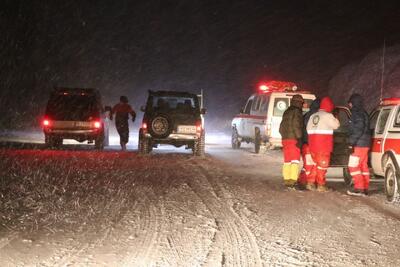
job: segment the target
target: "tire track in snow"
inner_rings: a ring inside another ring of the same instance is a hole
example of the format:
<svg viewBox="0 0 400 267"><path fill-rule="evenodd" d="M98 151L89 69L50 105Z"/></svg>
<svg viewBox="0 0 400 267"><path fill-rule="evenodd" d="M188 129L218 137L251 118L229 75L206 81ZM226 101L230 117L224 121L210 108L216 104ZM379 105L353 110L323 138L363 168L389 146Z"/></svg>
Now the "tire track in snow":
<svg viewBox="0 0 400 267"><path fill-rule="evenodd" d="M181 167L184 169L190 169L187 173L195 172L196 176L187 179L187 183L203 202L210 211L217 224L218 230L215 237L215 242L210 249L208 256L204 264L206 266L215 266L215 264L223 266L262 266L260 252L254 235L234 210L230 206L225 203L224 195L224 191L207 170L198 163L194 162L194 164L189 164Z"/></svg>
<svg viewBox="0 0 400 267"><path fill-rule="evenodd" d="M160 212L160 209L154 205L155 204L147 199L142 204L142 209L138 210L142 216L139 221L139 225L135 229L133 235L138 236L137 242L134 243L130 250L130 255L123 262L122 266L141 266L145 264L150 262L150 256L156 257L156 251L154 250L154 246L157 240L161 225L159 216Z"/></svg>

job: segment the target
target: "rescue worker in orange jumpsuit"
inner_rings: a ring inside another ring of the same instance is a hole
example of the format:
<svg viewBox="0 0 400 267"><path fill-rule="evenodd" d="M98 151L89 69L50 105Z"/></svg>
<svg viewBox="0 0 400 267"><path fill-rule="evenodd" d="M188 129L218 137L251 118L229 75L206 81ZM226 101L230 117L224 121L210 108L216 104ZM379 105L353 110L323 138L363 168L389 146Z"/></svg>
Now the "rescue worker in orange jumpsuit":
<svg viewBox="0 0 400 267"><path fill-rule="evenodd" d="M358 94L354 94L349 98L348 104L351 110L351 115L349 127L349 148L352 153L349 158L348 168L354 183L354 188L350 189L346 192L350 195L361 196L368 195L370 176L368 164L368 155L371 142L370 118L364 108L362 96Z"/></svg>
<svg viewBox="0 0 400 267"><path fill-rule="evenodd" d="M120 137L120 143L122 151L126 150L126 144L128 143L129 139L129 124L128 122L129 118L129 114L130 114L132 118L132 122L134 122L136 117L136 113L128 103L128 99L125 95L120 97L120 102L113 107L112 110L111 114L111 118L112 120L114 113L115 115L115 122L117 131Z"/></svg>
<svg viewBox="0 0 400 267"><path fill-rule="evenodd" d="M309 190L316 190L320 192L324 192L328 191L325 177L330 161L330 155L333 149L333 131L338 128L339 128L340 124L337 118L331 113L334 109L334 105L330 97L324 97L321 101L319 111L311 115L307 125L308 141L312 159L315 163L312 168L307 182L306 189Z"/></svg>
<svg viewBox="0 0 400 267"><path fill-rule="evenodd" d="M312 158L308 143L308 136L306 127L311 116L312 115L318 111L320 107L320 98L316 98L311 104L310 106L310 110L308 112L304 114L303 118L304 122L303 133L303 145L301 151L302 158L303 162L303 167L298 180L298 184L300 188L304 189L306 186L308 178L307 178L310 174L312 169L315 164Z"/></svg>
<svg viewBox="0 0 400 267"><path fill-rule="evenodd" d="M298 179L300 158L300 151L302 139L303 129L303 120L302 109L304 101L301 95L297 94L292 97L290 107L284 112L280 126L279 131L282 137L283 150L284 158L284 162L282 172L285 185L290 188L294 188L296 184Z"/></svg>

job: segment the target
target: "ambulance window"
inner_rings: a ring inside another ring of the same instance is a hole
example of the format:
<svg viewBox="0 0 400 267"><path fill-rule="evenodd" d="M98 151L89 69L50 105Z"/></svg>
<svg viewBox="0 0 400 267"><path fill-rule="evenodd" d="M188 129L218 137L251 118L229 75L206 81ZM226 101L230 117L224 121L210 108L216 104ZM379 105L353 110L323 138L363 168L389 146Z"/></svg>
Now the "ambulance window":
<svg viewBox="0 0 400 267"><path fill-rule="evenodd" d="M247 103L244 111L244 114L250 114L250 110L253 103L253 99L249 99Z"/></svg>
<svg viewBox="0 0 400 267"><path fill-rule="evenodd" d="M263 96L261 102L260 107L260 111L262 112L266 112L268 109L269 98L267 96Z"/></svg>
<svg viewBox="0 0 400 267"><path fill-rule="evenodd" d="M336 114L336 118L339 120L340 124L339 128L334 132L346 132L348 131L349 123L349 119L350 121L349 115L346 111L346 109L341 108L337 108L332 112Z"/></svg>
<svg viewBox="0 0 400 267"><path fill-rule="evenodd" d="M370 116L370 128L373 132L374 131L377 123L378 116L380 112L380 110L376 110L372 112Z"/></svg>
<svg viewBox="0 0 400 267"><path fill-rule="evenodd" d="M394 125L394 127L399 128L400 128L400 108L399 108L396 115Z"/></svg>
<svg viewBox="0 0 400 267"><path fill-rule="evenodd" d="M390 113L391 109L383 109L380 114L377 124L376 129L376 133L378 134L382 134L384 132L387 121Z"/></svg>
<svg viewBox="0 0 400 267"><path fill-rule="evenodd" d="M274 102L273 116L275 116L282 117L285 110L288 108L289 104L289 99L287 98L276 98Z"/></svg>
<svg viewBox="0 0 400 267"><path fill-rule="evenodd" d="M260 107L261 97L262 96L257 96L254 100L252 107L253 112L254 111L258 111Z"/></svg>

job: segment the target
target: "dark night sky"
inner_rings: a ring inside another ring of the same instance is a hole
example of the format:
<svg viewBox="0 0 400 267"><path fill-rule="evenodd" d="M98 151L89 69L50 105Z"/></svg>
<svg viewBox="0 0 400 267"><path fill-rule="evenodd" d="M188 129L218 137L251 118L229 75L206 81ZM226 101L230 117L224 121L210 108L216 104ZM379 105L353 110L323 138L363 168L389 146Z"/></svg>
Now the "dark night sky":
<svg viewBox="0 0 400 267"><path fill-rule="evenodd" d="M342 66L365 56L368 52L381 46L385 35L388 46L400 42L400 9L396 1L195 1L178 0L174 1L120 1L30 1L2 1L0 12L2 38L0 42L0 104L2 110L7 110L11 117L27 113L37 115L41 113L49 91L53 85L80 87L95 87L100 89L108 101L115 102L120 94L126 94L135 106L141 105L148 89L171 89L195 91L203 88L207 95L207 104L211 117L230 118L240 107L259 81L263 79L279 79L293 81L316 92L324 93L329 80ZM15 107L16 101L22 104Z"/></svg>

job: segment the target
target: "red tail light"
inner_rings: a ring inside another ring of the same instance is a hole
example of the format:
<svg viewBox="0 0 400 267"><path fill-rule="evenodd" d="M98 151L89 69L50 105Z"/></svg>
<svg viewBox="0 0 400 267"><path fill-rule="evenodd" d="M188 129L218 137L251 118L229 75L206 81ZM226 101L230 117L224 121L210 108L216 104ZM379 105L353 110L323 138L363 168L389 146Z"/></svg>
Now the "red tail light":
<svg viewBox="0 0 400 267"><path fill-rule="evenodd" d="M196 132L199 136L201 134L202 130L202 122L200 121L199 120L196 124Z"/></svg>
<svg viewBox="0 0 400 267"><path fill-rule="evenodd" d="M49 127L51 123L50 120L46 119L44 119L42 123L43 126L45 127Z"/></svg>
<svg viewBox="0 0 400 267"><path fill-rule="evenodd" d="M148 128L147 130L148 127L146 122L142 122L142 126L141 126L143 134L147 134Z"/></svg>
<svg viewBox="0 0 400 267"><path fill-rule="evenodd" d="M94 126L96 129L100 129L101 127L101 122L100 121L96 121L94 122Z"/></svg>

